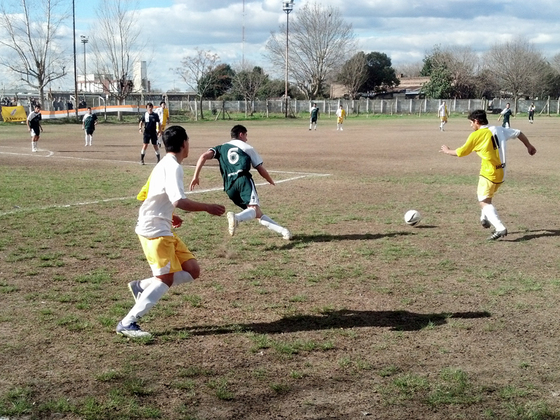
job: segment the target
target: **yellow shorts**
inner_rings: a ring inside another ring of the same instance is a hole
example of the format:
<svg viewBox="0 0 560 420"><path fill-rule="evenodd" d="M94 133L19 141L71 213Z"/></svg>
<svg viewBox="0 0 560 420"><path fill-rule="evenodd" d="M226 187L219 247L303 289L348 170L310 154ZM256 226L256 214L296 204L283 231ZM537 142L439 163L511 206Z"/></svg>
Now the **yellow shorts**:
<svg viewBox="0 0 560 420"><path fill-rule="evenodd" d="M442 122L446 122L448 121L448 117L447 116L444 116L440 117L440 119Z"/></svg>
<svg viewBox="0 0 560 420"><path fill-rule="evenodd" d="M496 184L481 176L480 175L477 190L478 201L482 201L488 198L492 198L498 190L501 185L501 183Z"/></svg>
<svg viewBox="0 0 560 420"><path fill-rule="evenodd" d="M154 238L148 238L138 235L140 241L147 260L152 270L153 275L156 276L182 271L182 263L195 258L184 243L175 234L172 236L165 236Z"/></svg>

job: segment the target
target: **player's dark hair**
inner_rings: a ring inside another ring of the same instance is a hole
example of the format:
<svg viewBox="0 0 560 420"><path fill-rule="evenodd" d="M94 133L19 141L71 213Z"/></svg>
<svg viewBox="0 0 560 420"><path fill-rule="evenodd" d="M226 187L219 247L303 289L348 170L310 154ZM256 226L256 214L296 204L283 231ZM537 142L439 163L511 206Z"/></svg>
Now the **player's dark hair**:
<svg viewBox="0 0 560 420"><path fill-rule="evenodd" d="M164 131L162 136L165 147L166 152L179 153L183 145L184 141L189 139L188 135L186 131L183 127L179 126L171 126Z"/></svg>
<svg viewBox="0 0 560 420"><path fill-rule="evenodd" d="M153 103L149 102L146 104L146 107L153 107Z"/></svg>
<svg viewBox="0 0 560 420"><path fill-rule="evenodd" d="M165 101L161 101L160 104L160 106L164 104L166 104L166 102Z"/></svg>
<svg viewBox="0 0 560 420"><path fill-rule="evenodd" d="M235 125L231 130L231 138L234 139L239 139L239 135L242 133L247 133L247 128L242 125Z"/></svg>
<svg viewBox="0 0 560 420"><path fill-rule="evenodd" d="M483 110L474 110L468 115L468 119L471 121L478 121L479 124L484 125L488 125L488 122L486 112Z"/></svg>

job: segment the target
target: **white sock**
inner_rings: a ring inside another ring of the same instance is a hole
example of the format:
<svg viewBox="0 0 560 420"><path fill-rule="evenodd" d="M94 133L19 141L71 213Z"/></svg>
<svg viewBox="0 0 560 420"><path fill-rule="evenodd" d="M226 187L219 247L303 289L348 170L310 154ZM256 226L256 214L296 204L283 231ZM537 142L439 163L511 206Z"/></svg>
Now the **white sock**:
<svg viewBox="0 0 560 420"><path fill-rule="evenodd" d="M242 222L250 220L256 218L256 213L255 209L251 208L248 208L236 214L235 217L236 218L238 222Z"/></svg>
<svg viewBox="0 0 560 420"><path fill-rule="evenodd" d="M482 221L487 220L488 220L484 212L484 210L481 210L480 220Z"/></svg>
<svg viewBox="0 0 560 420"><path fill-rule="evenodd" d="M492 204L490 204L483 207L482 211L486 217L487 220L493 225L497 232L506 229L505 227L499 218L499 217L495 208Z"/></svg>
<svg viewBox="0 0 560 420"><path fill-rule="evenodd" d="M285 228L281 226L277 223L264 214L259 220L260 224L277 233L282 234L282 233Z"/></svg>
<svg viewBox="0 0 560 420"><path fill-rule="evenodd" d="M148 288L150 284L156 281L160 282L158 281L161 281L155 277L149 277L151 278L147 278L140 281L140 287L144 290Z"/></svg>
<svg viewBox="0 0 560 420"><path fill-rule="evenodd" d="M173 286L177 286L181 284L191 282L194 280L190 273L189 273L185 271L178 271L180 272L175 272L173 278Z"/></svg>
<svg viewBox="0 0 560 420"><path fill-rule="evenodd" d="M131 323L136 322L152 308L169 289L167 285L161 281L157 281L150 284L140 296L140 298L121 322L123 326L129 326Z"/></svg>

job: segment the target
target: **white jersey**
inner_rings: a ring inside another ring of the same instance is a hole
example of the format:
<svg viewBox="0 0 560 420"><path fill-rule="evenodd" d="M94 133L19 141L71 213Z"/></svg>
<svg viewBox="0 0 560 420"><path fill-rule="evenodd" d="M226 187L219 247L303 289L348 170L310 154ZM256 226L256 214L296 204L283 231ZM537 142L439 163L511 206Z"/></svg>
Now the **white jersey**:
<svg viewBox="0 0 560 420"><path fill-rule="evenodd" d="M439 117L443 117L448 116L448 112L446 104L441 104L438 109L438 115Z"/></svg>
<svg viewBox="0 0 560 420"><path fill-rule="evenodd" d="M505 180L506 172L506 142L511 139L516 138L520 135L521 131L517 129L506 128L499 126L482 126L479 128L488 128L492 133L495 140L495 144L499 145L498 147L499 151L500 159L502 163L504 173L503 180Z"/></svg>
<svg viewBox="0 0 560 420"><path fill-rule="evenodd" d="M153 238L163 236L173 236L172 229L172 216L175 209L174 203L186 197L184 190L183 178L184 174L183 167L177 162L177 158L172 154L167 154L155 167L150 176L147 196L140 208L138 220L135 232L139 235L149 238Z"/></svg>

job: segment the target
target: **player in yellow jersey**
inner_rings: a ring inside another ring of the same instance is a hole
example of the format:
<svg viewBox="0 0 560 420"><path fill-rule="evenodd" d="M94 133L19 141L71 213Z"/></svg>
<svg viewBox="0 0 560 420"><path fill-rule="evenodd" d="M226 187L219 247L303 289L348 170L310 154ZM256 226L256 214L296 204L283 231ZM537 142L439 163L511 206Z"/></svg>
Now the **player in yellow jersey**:
<svg viewBox="0 0 560 420"><path fill-rule="evenodd" d="M477 190L478 200L481 207L481 224L485 229L494 226L495 232L487 239L494 240L507 236L507 230L501 221L492 202L493 197L505 179L506 163L506 141L513 138L518 138L525 146L530 155L536 154L536 148L531 144L526 136L519 130L493 126L489 126L485 110L475 110L469 114L468 118L474 131L468 138L464 145L454 150L445 145L441 146L440 152L453 156L464 157L475 151L482 159L478 186Z"/></svg>
<svg viewBox="0 0 560 420"><path fill-rule="evenodd" d="M339 108L336 113L337 119L337 130L343 131L343 123L346 116L346 113L341 104L339 107Z"/></svg>
<svg viewBox="0 0 560 420"><path fill-rule="evenodd" d="M443 101L439 107L438 110L438 115L440 118L440 131L444 131L444 125L448 122L449 112L445 101Z"/></svg>
<svg viewBox="0 0 560 420"><path fill-rule="evenodd" d="M166 105L166 101L161 101L160 103L160 107L156 109L156 113L158 114L160 121L159 126L158 147L161 147L161 140L162 134L165 130L167 122L169 122L170 121L169 110Z"/></svg>

